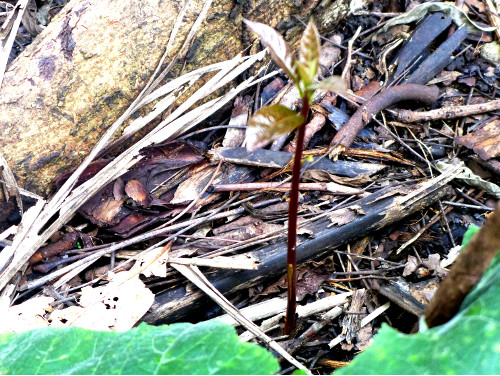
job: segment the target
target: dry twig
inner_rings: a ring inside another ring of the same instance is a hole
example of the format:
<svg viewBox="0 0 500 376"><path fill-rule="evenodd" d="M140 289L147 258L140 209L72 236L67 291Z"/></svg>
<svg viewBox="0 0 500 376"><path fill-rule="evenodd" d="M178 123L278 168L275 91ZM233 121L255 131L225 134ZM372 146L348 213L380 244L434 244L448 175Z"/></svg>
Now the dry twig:
<svg viewBox="0 0 500 376"><path fill-rule="evenodd" d="M422 112L416 112L408 110L399 110L395 112L398 120L409 123L411 122L436 120L445 119L449 119L479 114L497 110L500 110L500 100L494 100L487 103L461 106L445 107L434 110Z"/></svg>

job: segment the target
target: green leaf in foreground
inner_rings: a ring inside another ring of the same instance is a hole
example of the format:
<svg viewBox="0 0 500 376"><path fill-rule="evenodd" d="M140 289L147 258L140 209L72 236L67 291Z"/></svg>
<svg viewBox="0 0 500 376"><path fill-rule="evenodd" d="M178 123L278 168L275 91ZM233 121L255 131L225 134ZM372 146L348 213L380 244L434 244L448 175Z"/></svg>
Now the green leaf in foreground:
<svg viewBox="0 0 500 376"><path fill-rule="evenodd" d="M446 324L429 329L425 329L415 335L405 335L383 324L381 329L375 337L375 341L367 350L356 357L351 364L335 372L342 375L355 374L500 374L500 310L498 309L500 301L500 253L493 260L481 279L464 301L458 314Z"/></svg>
<svg viewBox="0 0 500 376"><path fill-rule="evenodd" d="M270 142L278 138L282 135L294 130L304 122L304 118L296 113L296 112L282 105L278 104L264 107L257 111L249 121L246 133L246 146L249 151L253 151L264 146Z"/></svg>
<svg viewBox="0 0 500 376"><path fill-rule="evenodd" d="M307 372L305 370L299 369L301 370L295 370L293 373L293 375L307 375Z"/></svg>
<svg viewBox="0 0 500 376"><path fill-rule="evenodd" d="M470 225L464 235L462 243L462 249L464 249L472 238L480 229L480 227L475 225Z"/></svg>
<svg viewBox="0 0 500 376"><path fill-rule="evenodd" d="M280 369L277 360L263 348L251 343L240 343L233 327L217 322L208 322L195 325L186 323L157 327L142 324L138 327L126 332L97 332L74 327L66 328L46 328L17 334L7 333L0 335L0 374L210 374L274 374Z"/></svg>

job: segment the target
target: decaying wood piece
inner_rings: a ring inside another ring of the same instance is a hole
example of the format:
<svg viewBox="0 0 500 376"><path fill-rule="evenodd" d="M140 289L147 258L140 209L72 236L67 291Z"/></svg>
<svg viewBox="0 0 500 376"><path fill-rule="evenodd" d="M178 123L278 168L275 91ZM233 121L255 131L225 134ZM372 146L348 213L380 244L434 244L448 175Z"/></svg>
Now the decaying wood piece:
<svg viewBox="0 0 500 376"><path fill-rule="evenodd" d="M23 188L45 195L52 189L55 176L76 166L96 143L103 132L125 110L148 80L164 52L178 14L184 3L173 0L150 2L135 0L120 2L108 0L91 3L85 0L71 0L27 49L14 61L5 74L0 100L0 147ZM172 66L170 77L178 76L185 65L185 72L233 57L249 46L249 35L241 22L243 17L268 24L281 30L289 41L296 43L303 28L301 21L313 15L321 31L329 30L338 19L350 12L350 1L322 2L314 1L298 7L292 2L281 0L237 4L229 0L191 0L188 5L177 36L167 54L166 64L170 64L183 44L204 5L210 4L207 16L197 32L190 49L178 58L178 62Z"/></svg>
<svg viewBox="0 0 500 376"><path fill-rule="evenodd" d="M401 77L405 70L409 69L412 64L418 59L422 62L422 58L429 55L429 47L433 40L439 36L451 23L452 21L450 17L446 17L441 13L437 12L429 15L419 24L411 36L397 54L390 66L396 65L396 69L392 77L393 79Z"/></svg>
<svg viewBox="0 0 500 376"><path fill-rule="evenodd" d="M250 153L244 147L222 148L211 149L208 153L214 161L221 161L252 166L278 168L285 168L289 164L293 157L293 153L282 152L264 149L259 149ZM314 164L314 169L319 169L334 174L342 176L355 177L365 174L370 176L382 171L387 166L372 163L345 161L339 160L333 161L323 158L318 161L319 157L313 157L313 162L303 162L302 169L307 170L310 165Z"/></svg>
<svg viewBox="0 0 500 376"><path fill-rule="evenodd" d="M269 182L255 182L257 183L237 184L218 184L211 187L211 192L223 192L221 191L231 192L240 190L243 191L248 191L264 189L274 190L288 192L291 188L291 183ZM363 190L345 186L334 183L299 183L299 190L306 191L327 191L336 194L347 194L351 195L360 194L364 192Z"/></svg>
<svg viewBox="0 0 500 376"><path fill-rule="evenodd" d="M500 137L498 130L500 127L500 119L495 119L485 124L484 123L479 126L472 132L462 136L456 137L455 140L458 144L463 145L471 149L478 154L479 157L486 161L487 160L498 157L500 154L500 149L499 145L500 141ZM498 102L498 106L500 109L500 100L499 100L488 103Z"/></svg>
<svg viewBox="0 0 500 376"><path fill-rule="evenodd" d="M453 59L451 55L460 45L463 40L467 37L467 29L465 24L457 29L457 31L442 44L426 59L420 64L416 71L412 73L408 79L403 82L408 83L425 84L442 71L444 67L450 63Z"/></svg>
<svg viewBox="0 0 500 376"><path fill-rule="evenodd" d="M300 244L297 248L297 255L299 263L324 255L339 246L350 242L369 233L376 231L430 205L447 193L447 183L456 176L461 169L455 168L429 181L415 185L402 185L381 190L346 207L330 213L328 217L321 218L305 226L307 233L315 234L314 238L306 240L303 236L299 238ZM286 239L249 253L260 262L257 270L253 271L229 272L218 272L208 276L210 280L221 293L228 294L252 286L263 281L267 278L283 274L286 266ZM185 285L179 285L157 295L150 312L143 317L147 323L164 323L177 321L187 314L194 312L200 307L207 302L206 297L199 291ZM338 226L334 223L345 223Z"/></svg>

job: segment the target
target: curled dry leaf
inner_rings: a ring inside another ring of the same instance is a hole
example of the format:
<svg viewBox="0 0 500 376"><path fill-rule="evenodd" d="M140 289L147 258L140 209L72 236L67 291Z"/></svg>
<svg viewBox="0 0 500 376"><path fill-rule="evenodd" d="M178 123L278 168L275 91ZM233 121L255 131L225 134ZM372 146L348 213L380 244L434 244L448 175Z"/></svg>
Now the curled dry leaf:
<svg viewBox="0 0 500 376"><path fill-rule="evenodd" d="M147 207L151 204L151 200L144 184L139 180L133 179L128 182L125 187L125 193L136 202L141 205Z"/></svg>
<svg viewBox="0 0 500 376"><path fill-rule="evenodd" d="M79 302L80 306L73 306L52 312L50 319L53 327L68 326L76 326L93 330L114 331L123 331L131 329L150 307L154 300L154 295L144 284L134 272L108 273L110 281L107 285L96 287L87 286L83 288Z"/></svg>
<svg viewBox="0 0 500 376"><path fill-rule="evenodd" d="M50 305L54 300L52 297L41 296L32 298L20 304L8 307L8 303L4 304L0 304L0 317L2 317L2 321L0 321L0 333L18 333L39 328L48 327L48 322L44 319L44 315L52 309Z"/></svg>
<svg viewBox="0 0 500 376"><path fill-rule="evenodd" d="M298 77L296 73L295 60L290 48L288 44L279 33L269 26L261 23L250 21L245 19L244 22L252 31L258 35L264 45L269 49L274 60L294 82L298 82Z"/></svg>
<svg viewBox="0 0 500 376"><path fill-rule="evenodd" d="M125 184L122 178L120 177L118 178L117 178L113 185L113 196L116 201L120 201L123 197L125 193Z"/></svg>
<svg viewBox="0 0 500 376"><path fill-rule="evenodd" d="M300 42L299 57L299 61L297 65L297 71L302 81L307 85L312 83L318 68L320 52L320 43L318 30L311 18L303 34Z"/></svg>
<svg viewBox="0 0 500 376"><path fill-rule="evenodd" d="M92 210L92 216L95 222L100 225L106 225L110 223L115 224L115 218L120 212L124 199L119 200L115 200L109 196L101 202L97 207Z"/></svg>
<svg viewBox="0 0 500 376"><path fill-rule="evenodd" d="M270 142L280 137L281 135L286 134L298 127L304 122L304 118L296 113L296 112L284 106L276 104L271 106L264 107L257 111L249 121L246 133L246 146L248 151L254 151L257 149L261 148Z"/></svg>

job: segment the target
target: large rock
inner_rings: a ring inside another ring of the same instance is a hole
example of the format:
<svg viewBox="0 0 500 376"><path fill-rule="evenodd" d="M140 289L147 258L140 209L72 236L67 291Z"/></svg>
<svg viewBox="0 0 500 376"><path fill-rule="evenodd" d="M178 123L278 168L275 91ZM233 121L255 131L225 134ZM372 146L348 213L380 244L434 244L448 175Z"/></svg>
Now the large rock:
<svg viewBox="0 0 500 376"><path fill-rule="evenodd" d="M76 167L103 133L120 115L145 85L163 54L182 3L175 0L132 0L126 1L104 0L71 0L39 36L11 65L6 72L0 96L0 149L23 187L45 196L51 191L56 175ZM229 59L245 49L254 38L242 24L243 17L269 24L281 31L292 44L297 42L304 26L298 20L306 21L313 15L321 32L331 31L333 24L352 10L354 2L358 8L360 3L345 0L333 1L309 1L302 5L300 1L275 0L267 1L262 0L246 1L214 0L189 50L173 68L170 77L180 74L183 66L185 72L216 62ZM192 0L183 20L180 31L168 55L167 64L180 48L204 3L200 0Z"/></svg>

